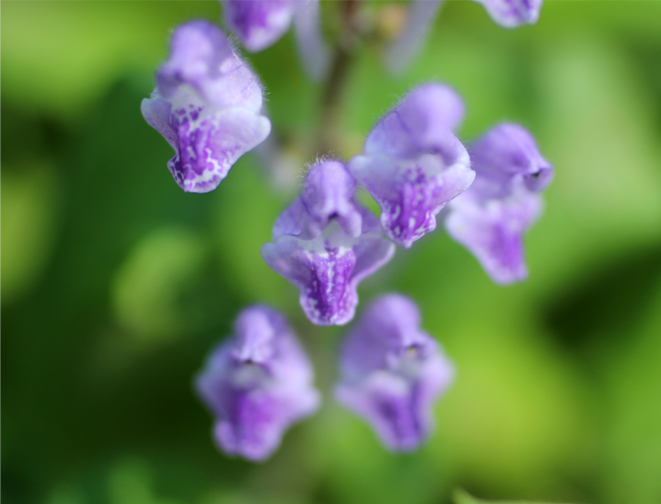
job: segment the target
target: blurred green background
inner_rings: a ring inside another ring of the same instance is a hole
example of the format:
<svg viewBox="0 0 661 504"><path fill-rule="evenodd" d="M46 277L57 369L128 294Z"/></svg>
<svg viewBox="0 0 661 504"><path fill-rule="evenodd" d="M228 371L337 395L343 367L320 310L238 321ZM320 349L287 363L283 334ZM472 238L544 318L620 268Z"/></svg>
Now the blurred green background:
<svg viewBox="0 0 661 504"><path fill-rule="evenodd" d="M166 56L168 35L175 25L197 16L220 22L220 6L215 2L2 2L2 211L3 447L2 496L5 503L84 504L446 503L457 486L483 498L558 500L595 503L660 504L661 490L661 1L546 1L539 24L511 31L495 26L478 3L447 2L424 49L404 78L389 77L375 48L365 48L351 72L342 117L342 157L354 155L375 119L412 86L435 78L454 85L465 99L468 113L459 136L468 141L502 119L520 122L534 131L544 155L556 165L556 178L546 194L547 212L526 238L530 280L507 289L493 285L470 254L439 229L405 251L360 287L361 306L385 290L412 296L421 306L424 328L440 340L458 368L457 381L436 409L437 431L423 450L399 457L385 452L367 426L334 404L329 393L336 373L333 360L344 329L312 327L298 308L296 289L264 266L258 251L296 187L273 189L273 178L254 155L243 156L217 190L205 195L183 194L165 167L172 148L142 120L138 103L153 90L152 72ZM192 393L192 380L210 348L230 331L239 309L253 302L269 302L287 313L313 357L326 402L317 416L291 429L273 459L258 465L224 457L211 443L211 417ZM248 57L268 89L268 109L276 132L302 171L318 112L319 88L304 79L290 34L270 49ZM372 2L373 12L388 5Z"/></svg>

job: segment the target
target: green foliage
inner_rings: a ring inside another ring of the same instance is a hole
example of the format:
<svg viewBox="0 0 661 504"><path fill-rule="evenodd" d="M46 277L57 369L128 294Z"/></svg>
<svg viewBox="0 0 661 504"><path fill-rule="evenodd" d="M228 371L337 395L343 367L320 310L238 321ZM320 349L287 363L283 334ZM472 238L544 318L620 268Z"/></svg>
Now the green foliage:
<svg viewBox="0 0 661 504"><path fill-rule="evenodd" d="M544 155L556 165L556 178L546 196L547 210L526 243L531 280L506 289L492 285L473 258L439 229L408 250L399 249L393 262L360 286L361 305L384 290L410 294L421 305L424 328L439 339L458 368L457 382L436 409L437 432L421 451L401 457L385 452L367 426L332 404L333 356L344 328L315 328L301 315L296 289L263 265L258 248L269 239L272 224L296 187L273 188L273 174L263 171L256 156L244 156L217 190L207 195L182 194L165 167L172 149L140 116L139 103L152 89L151 73L165 55L168 32L174 25L197 15L219 21L217 2L3 2L2 37L3 498L8 503L160 503L225 504L450 502L455 486L492 499L657 504L661 499L661 232L661 57L660 2L546 2L539 25L508 31L495 26L474 2L446 2L431 38L407 75L395 79L386 74L376 49L368 46L353 68L342 117L342 157L354 155L374 120L413 85L436 78L451 83L465 97L468 113L460 134L467 141L501 120L516 120L534 130ZM274 457L261 465L223 457L210 442L211 418L193 395L191 383L209 349L230 332L233 318L244 305L256 302L272 303L289 315L313 356L326 403L318 416L293 428ZM320 89L303 78L290 35L271 48L249 57L269 93L267 106L277 132L300 171L313 154L309 152ZM458 491L454 504L484 503Z"/></svg>

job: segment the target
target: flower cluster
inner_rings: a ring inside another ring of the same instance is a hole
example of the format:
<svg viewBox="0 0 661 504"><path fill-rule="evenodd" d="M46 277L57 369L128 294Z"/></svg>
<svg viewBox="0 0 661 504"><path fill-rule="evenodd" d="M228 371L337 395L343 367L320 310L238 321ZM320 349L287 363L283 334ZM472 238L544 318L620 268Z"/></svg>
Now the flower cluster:
<svg viewBox="0 0 661 504"><path fill-rule="evenodd" d="M475 256L494 282L505 285L527 278L522 238L542 210L541 192L553 178L553 166L541 156L532 134L517 124L500 124L466 147L455 133L464 117L464 105L456 90L433 81L412 90L378 121L367 137L362 152L347 161L323 157L308 168L301 192L273 224L272 239L260 249L265 263L299 289L302 311L316 326L343 325L352 321L358 306L358 284L391 260L397 244L406 249L436 228L440 218L449 235ZM157 70L155 92L141 103L144 117L172 146L176 154L167 164L178 185L186 192L207 192L216 188L239 157L265 140L272 129L269 119L262 114L263 90L259 80L221 30L207 21L192 21L181 26L173 32L169 59ZM197 392L215 417L214 438L224 452L257 461L266 459L276 450L285 431L296 422L316 412L322 396L313 386L313 366L283 314L261 304L244 310L237 319L234 334L214 350L196 381ZM368 423L388 450L409 451L418 448L432 432L434 404L453 381L454 368L437 341L420 328L420 314L413 300L393 293L374 300L347 333L339 358L339 380L335 387L336 400ZM294 24L303 62L312 78L325 76L330 54L321 34L319 0L222 0L226 23L248 51L260 51L274 43ZM510 27L537 21L542 0L479 0L498 24ZM415 38L423 36L441 0L412 0L408 24L390 52L395 59L410 51ZM358 202L357 193L362 187L380 207L379 218Z"/></svg>

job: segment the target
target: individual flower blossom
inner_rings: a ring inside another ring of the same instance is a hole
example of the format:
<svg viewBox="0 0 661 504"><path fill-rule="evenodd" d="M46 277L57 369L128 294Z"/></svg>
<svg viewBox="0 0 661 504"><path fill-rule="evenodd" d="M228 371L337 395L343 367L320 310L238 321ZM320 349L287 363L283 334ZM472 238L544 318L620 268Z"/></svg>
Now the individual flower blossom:
<svg viewBox="0 0 661 504"><path fill-rule="evenodd" d="M282 315L269 307L259 305L243 310L236 322L234 335L215 349L208 358L205 369L196 378L196 391L217 419L213 430L215 441L222 450L230 455L237 455L254 461L265 460L276 450L286 429L293 423L313 414L319 408L320 394L312 387L313 371L308 358L300 346L293 332Z"/></svg>
<svg viewBox="0 0 661 504"><path fill-rule="evenodd" d="M469 149L473 168L477 174L475 181L467 191L451 202L445 224L448 234L474 254L495 283L507 284L527 279L527 270L524 259L523 236L541 213L543 202L539 194L553 179L553 166L541 156L534 139L528 131L516 124L500 124L484 135Z"/></svg>
<svg viewBox="0 0 661 504"><path fill-rule="evenodd" d="M450 87L435 83L420 86L411 92L376 125L366 139L363 155L355 156L349 163L351 173L367 190L381 207L381 223L388 237L395 242L407 248L424 235L436 228L436 216L448 202L459 195L469 187L475 175L471 169L468 153L452 131L463 118L463 104L459 96Z"/></svg>
<svg viewBox="0 0 661 504"><path fill-rule="evenodd" d="M256 76L237 55L221 30L206 21L192 21L177 28L173 34L169 59L160 67L156 75L157 86L150 98L142 101L141 110L147 122L164 136L175 151L175 155L168 163L168 167L178 185L186 192L207 192L216 188L239 157L259 144L270 134L271 122L260 113L263 99L261 86Z"/></svg>
<svg viewBox="0 0 661 504"><path fill-rule="evenodd" d="M358 299L357 286L362 279L371 274L388 261L394 252L394 245L384 238L377 219L366 209L354 201L356 182L342 163L334 160L323 160L309 169L303 190L294 203L281 214L273 227L273 241L262 246L262 256L269 266L300 289L300 303L307 316L315 325L344 325L353 318Z"/></svg>
<svg viewBox="0 0 661 504"><path fill-rule="evenodd" d="M253 52L259 52L272 45L283 36L293 22L295 26L299 49L303 62L310 76L320 80L326 73L330 59L330 53L322 38L319 15L319 0L222 0L224 7L225 22L236 35L247 50Z"/></svg>
<svg viewBox="0 0 661 504"><path fill-rule="evenodd" d="M270 46L280 39L289 28L298 4L298 0L223 0L225 21L230 28L237 36L245 48L252 52L258 52Z"/></svg>
<svg viewBox="0 0 661 504"><path fill-rule="evenodd" d="M406 23L399 37L386 50L386 60L390 70L397 73L404 70L421 48L433 24L443 0L411 0ZM538 20L543 0L473 0L483 5L490 17L498 24L506 28L513 28L526 24L534 24Z"/></svg>
<svg viewBox="0 0 661 504"><path fill-rule="evenodd" d="M427 439L433 427L433 407L438 398L448 387L453 380L454 368L435 340L420 329L420 316L416 305L408 298L395 294L388 294L378 299L370 305L344 342L340 359L342 379L335 391L337 400L369 423L386 447L393 451L413 451Z"/></svg>
<svg viewBox="0 0 661 504"><path fill-rule="evenodd" d="M485 9L494 22L506 28L514 28L526 24L535 24L538 20L543 0L473 0L483 5Z"/></svg>

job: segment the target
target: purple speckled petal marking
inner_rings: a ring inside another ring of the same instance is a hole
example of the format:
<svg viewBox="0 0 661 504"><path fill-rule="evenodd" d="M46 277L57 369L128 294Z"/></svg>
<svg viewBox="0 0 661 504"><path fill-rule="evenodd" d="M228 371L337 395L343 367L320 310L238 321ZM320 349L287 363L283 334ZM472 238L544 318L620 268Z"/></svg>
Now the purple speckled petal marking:
<svg viewBox="0 0 661 504"><path fill-rule="evenodd" d="M241 456L247 459L256 461L266 459L276 450L285 431L291 424L314 413L319 407L320 395L312 386L313 374L311 364L282 315L266 306L254 306L243 311L236 322L235 335L215 349L210 356L203 371L196 378L196 388L199 395L217 418L214 428L214 437L220 448L228 454Z"/></svg>
<svg viewBox="0 0 661 504"><path fill-rule="evenodd" d="M295 0L223 0L225 20L227 24L240 40L243 45L251 52L258 52L272 45L288 30L299 2Z"/></svg>
<svg viewBox="0 0 661 504"><path fill-rule="evenodd" d="M149 99L143 100L141 108L146 121L161 133L175 150L175 155L167 164L176 181L186 192L207 192L215 189L239 157L263 141L270 134L270 121L259 113L262 106L262 89L255 75L234 52L222 31L206 21L194 21L178 27L172 36L170 57L157 72L157 87Z"/></svg>
<svg viewBox="0 0 661 504"><path fill-rule="evenodd" d="M507 28L512 28L517 27L523 24L534 24L538 20L543 0L474 0L484 6L487 12L494 21L500 25Z"/></svg>
<svg viewBox="0 0 661 504"><path fill-rule="evenodd" d="M266 263L275 271L293 283L301 291L300 302L305 313L312 322L319 325L345 324L352 319L358 302L357 287L361 280L371 274L388 261L394 252L394 246L383 237L378 222L374 216L354 201L355 182L343 164L337 161L326 160L310 168L303 191L290 207L286 209L276 222L273 231L273 241L262 246L262 255Z"/></svg>
<svg viewBox="0 0 661 504"><path fill-rule="evenodd" d="M421 330L418 309L410 299L394 294L389 294L378 299L370 305L356 325L349 333L343 346L340 360L342 380L335 390L337 400L363 418L370 424L386 447L393 451L410 451L416 449L429 435L433 427L433 405L450 384L454 375L454 368L433 338Z"/></svg>
<svg viewBox="0 0 661 504"><path fill-rule="evenodd" d="M540 193L553 179L553 166L542 157L533 138L527 130L515 124L502 124L492 129L474 143L470 150L471 158L477 175L474 184L463 194L450 203L445 225L449 234L473 253L495 283L508 284L526 279L528 275L524 257L523 236L541 214L543 203Z"/></svg>
<svg viewBox="0 0 661 504"><path fill-rule="evenodd" d="M381 207L381 222L388 238L407 248L424 235L436 228L436 216L448 202L466 190L473 181L475 174L470 168L470 162L467 151L452 132L463 116L463 105L457 94L449 87L438 84L427 84L414 90L376 125L365 142L364 155L355 156L349 164L352 174L368 191Z"/></svg>

